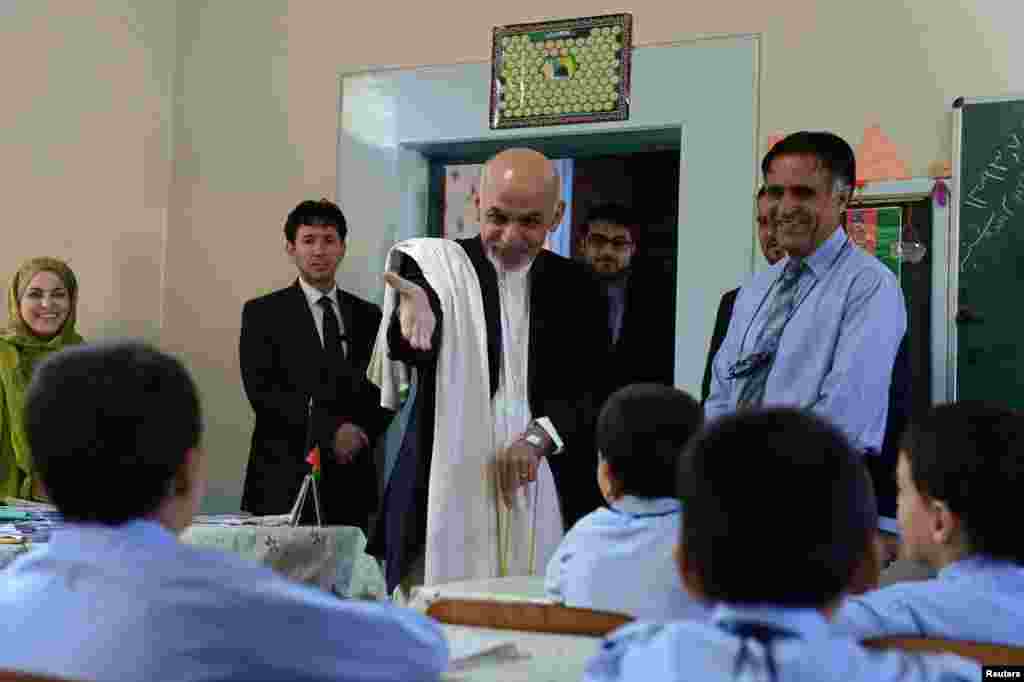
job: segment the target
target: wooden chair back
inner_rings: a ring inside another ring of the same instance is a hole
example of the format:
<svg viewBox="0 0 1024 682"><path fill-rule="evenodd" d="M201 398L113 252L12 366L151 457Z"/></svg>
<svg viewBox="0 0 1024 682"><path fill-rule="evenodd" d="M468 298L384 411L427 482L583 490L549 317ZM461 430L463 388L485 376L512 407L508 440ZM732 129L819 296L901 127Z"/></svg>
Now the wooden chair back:
<svg viewBox="0 0 1024 682"><path fill-rule="evenodd" d="M1001 665L1024 666L1024 647L1020 647L937 638L917 637L883 637L865 640L861 643L866 647L877 649L897 649L910 652L927 653L952 653L977 662L983 665Z"/></svg>
<svg viewBox="0 0 1024 682"><path fill-rule="evenodd" d="M59 678L9 670L0 670L0 682L75 682L64 678Z"/></svg>
<svg viewBox="0 0 1024 682"><path fill-rule="evenodd" d="M427 615L443 623L450 624L545 633L583 635L601 637L634 619L622 614L567 607L563 605L526 602L492 601L465 599L449 599L441 598L427 608Z"/></svg>

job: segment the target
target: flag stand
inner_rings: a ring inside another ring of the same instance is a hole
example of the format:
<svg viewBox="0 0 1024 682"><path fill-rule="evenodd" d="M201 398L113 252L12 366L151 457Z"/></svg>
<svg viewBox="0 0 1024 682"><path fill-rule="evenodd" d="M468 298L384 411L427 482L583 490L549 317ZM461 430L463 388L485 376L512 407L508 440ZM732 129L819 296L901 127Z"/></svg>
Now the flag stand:
<svg viewBox="0 0 1024 682"><path fill-rule="evenodd" d="M310 473L305 476L290 516L290 525L294 527L298 525L310 490L313 492L311 496L313 501L317 528L322 526L317 480L314 474Z"/></svg>

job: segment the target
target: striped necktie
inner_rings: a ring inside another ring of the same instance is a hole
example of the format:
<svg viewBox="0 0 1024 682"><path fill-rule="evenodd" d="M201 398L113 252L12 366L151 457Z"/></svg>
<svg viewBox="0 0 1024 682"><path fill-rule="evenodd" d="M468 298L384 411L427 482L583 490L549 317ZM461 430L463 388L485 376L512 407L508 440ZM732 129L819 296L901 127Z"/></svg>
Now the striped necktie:
<svg viewBox="0 0 1024 682"><path fill-rule="evenodd" d="M748 377L746 382L740 387L740 393L737 399L737 408L760 406L764 397L766 382L771 370L781 334L794 308L797 284L805 266L802 260L791 259L787 264L780 279L776 294L771 302L764 325L755 344L756 352L768 354L771 359Z"/></svg>

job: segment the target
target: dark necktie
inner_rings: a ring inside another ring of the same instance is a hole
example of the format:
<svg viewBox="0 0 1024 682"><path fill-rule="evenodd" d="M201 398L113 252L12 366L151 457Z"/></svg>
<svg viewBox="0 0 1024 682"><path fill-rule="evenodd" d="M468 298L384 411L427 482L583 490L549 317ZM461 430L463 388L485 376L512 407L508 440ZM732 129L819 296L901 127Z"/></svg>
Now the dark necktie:
<svg viewBox="0 0 1024 682"><path fill-rule="evenodd" d="M323 308L323 341L326 354L331 358L335 357L342 361L345 357L345 352L343 344L345 337L342 336L337 316L335 312L333 303L329 297L325 295L319 299L318 304Z"/></svg>
<svg viewBox="0 0 1024 682"><path fill-rule="evenodd" d="M779 341L785 326L794 308L797 284L804 268L803 260L791 259L786 265L775 295L770 304L764 325L754 346L758 353L765 353L770 358L759 370L752 374L740 388L740 392L737 402L737 408L760 406L763 401L767 379L774 361Z"/></svg>

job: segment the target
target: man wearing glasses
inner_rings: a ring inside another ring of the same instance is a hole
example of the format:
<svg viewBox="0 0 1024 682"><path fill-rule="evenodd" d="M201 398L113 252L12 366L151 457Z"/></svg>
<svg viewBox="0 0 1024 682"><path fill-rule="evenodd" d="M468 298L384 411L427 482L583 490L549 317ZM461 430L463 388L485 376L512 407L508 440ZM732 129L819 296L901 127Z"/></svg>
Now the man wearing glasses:
<svg viewBox="0 0 1024 682"><path fill-rule="evenodd" d="M610 364L605 373L607 382L605 396L630 383L650 382L672 385L674 361L674 308L672 304L673 283L666 278L660 282L651 268L645 267L637 256L638 248L639 221L631 209L621 204L607 203L594 206L587 214L582 253L585 261L601 283L609 302L608 324L612 346Z"/></svg>

